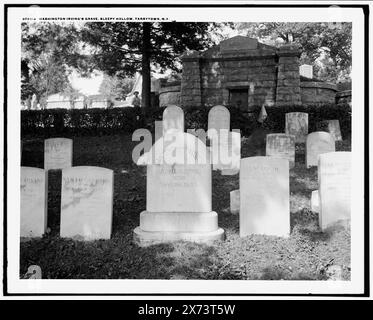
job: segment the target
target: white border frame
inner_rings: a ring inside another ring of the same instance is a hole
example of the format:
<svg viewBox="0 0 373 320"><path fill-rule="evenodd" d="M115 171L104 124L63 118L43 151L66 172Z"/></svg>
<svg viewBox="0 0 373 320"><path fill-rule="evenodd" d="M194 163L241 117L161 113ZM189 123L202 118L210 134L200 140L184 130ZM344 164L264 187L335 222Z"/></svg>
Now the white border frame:
<svg viewBox="0 0 373 320"><path fill-rule="evenodd" d="M118 294L169 294L178 293L209 294L214 297L214 293L237 294L362 294L364 289L364 133L364 17L362 9L354 8L273 8L215 8L85 8L34 8L10 7L8 11L8 106L8 179L7 183L8 191L7 225L8 241L8 293L51 294L55 293L62 294L103 294L107 293ZM20 25L22 17L34 16L51 17L121 17L126 16L149 17L168 17L172 21L202 21L261 22L265 21L292 22L311 22L344 21L353 23L352 38L352 79L352 103L353 107L352 124L352 210L351 233L351 281L264 281L242 280L112 280L36 280L31 282L19 280L19 217L20 203L19 183L20 179L20 111L18 107L20 99ZM248 4L237 1L223 4ZM308 3L294 3L294 7ZM204 4L222 4L207 1ZM170 3L157 0L157 4ZM197 4L193 1L184 4ZM266 1L258 4L271 4ZM149 297L157 300L159 296ZM67 1L63 5L75 2ZM274 4L286 4L281 1ZM233 299L241 299L239 295ZM191 300L197 296L190 296ZM83 3L99 4L90 2Z"/></svg>

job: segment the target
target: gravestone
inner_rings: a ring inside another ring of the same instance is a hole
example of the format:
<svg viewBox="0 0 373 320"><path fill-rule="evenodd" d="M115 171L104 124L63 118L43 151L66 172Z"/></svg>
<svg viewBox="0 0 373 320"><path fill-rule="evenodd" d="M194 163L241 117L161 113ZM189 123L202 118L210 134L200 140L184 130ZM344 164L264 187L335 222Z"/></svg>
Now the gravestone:
<svg viewBox="0 0 373 320"><path fill-rule="evenodd" d="M46 170L57 169L61 169L68 168L72 166L73 151L73 143L72 139L62 138L52 138L50 139L46 139L44 143L44 169Z"/></svg>
<svg viewBox="0 0 373 320"><path fill-rule="evenodd" d="M217 164L213 163L213 169L217 170L221 170L221 175L234 175L239 173L240 164L241 156L241 135L239 131L233 131L228 133L228 137L220 136L221 140L219 144L220 149L219 152L220 157L219 158L220 163Z"/></svg>
<svg viewBox="0 0 373 320"><path fill-rule="evenodd" d="M20 184L21 198L20 236L28 238L37 237L42 237L46 230L47 226L47 209L48 187L47 171L38 168L26 167L21 167L21 180Z"/></svg>
<svg viewBox="0 0 373 320"><path fill-rule="evenodd" d="M205 144L199 139L191 134L178 132L179 137L186 140L176 139L178 145L172 145L176 149L186 149L184 154L193 154L189 161L185 161L185 156L175 157L174 163L163 163L158 159L150 159L146 157L141 161L147 163L147 197L146 210L140 213L140 226L134 230L134 241L141 246L157 243L181 240L199 242L209 242L223 239L224 231L218 227L217 213L212 211L211 202L211 183L211 166ZM152 148L157 148L156 144L164 142L166 140L158 140ZM167 153L167 145L162 148ZM201 164L200 160L205 160Z"/></svg>
<svg viewBox="0 0 373 320"><path fill-rule="evenodd" d="M62 170L61 212L61 222L60 233L61 237L74 238L78 240L110 239L112 224L113 200L113 171L109 169L89 166L77 166L79 167L66 168Z"/></svg>
<svg viewBox="0 0 373 320"><path fill-rule="evenodd" d="M223 170L224 164L227 165L227 159L222 160L222 156L227 155L227 151L229 147L229 140L233 141L232 140L232 136L230 134L230 113L228 109L223 106L219 105L211 108L208 115L208 130L207 135L209 140L211 155L212 156L213 170ZM233 137L234 142L236 142L237 135ZM225 168L228 170L230 168ZM237 146L235 149L237 150Z"/></svg>
<svg viewBox="0 0 373 320"><path fill-rule="evenodd" d="M341 224L346 227L348 226L351 216L351 152L331 152L319 156L318 172L319 190L319 224L322 230L324 230L334 224Z"/></svg>
<svg viewBox="0 0 373 320"><path fill-rule="evenodd" d="M318 213L319 211L319 197L318 190L314 190L313 192L312 190L311 199L311 210Z"/></svg>
<svg viewBox="0 0 373 320"><path fill-rule="evenodd" d="M336 142L337 141L342 141L342 137L340 127L339 120L323 120L325 121L320 121L317 125L317 130L320 131L325 131L330 133Z"/></svg>
<svg viewBox="0 0 373 320"><path fill-rule="evenodd" d="M307 136L306 147L306 167L308 168L312 166L318 166L318 155L322 154L335 151L335 142L333 138L329 133L320 131L318 132L313 132Z"/></svg>
<svg viewBox="0 0 373 320"><path fill-rule="evenodd" d="M280 134L268 134L266 137L266 156L274 157L278 158L287 159L289 162L289 168L293 168L295 164L295 135L290 135L284 134L278 133Z"/></svg>
<svg viewBox="0 0 373 320"><path fill-rule="evenodd" d="M295 137L295 142L298 143L303 143L306 141L306 137L308 133L308 115L307 113L297 112L294 112L290 113L286 113L285 124L285 133L289 135L294 135Z"/></svg>
<svg viewBox="0 0 373 320"><path fill-rule="evenodd" d="M240 191L238 190L234 190L230 192L230 212L233 214L238 214L240 209Z"/></svg>
<svg viewBox="0 0 373 320"><path fill-rule="evenodd" d="M241 159L240 172L240 217L240 236L242 237L253 234L260 234L278 236L288 236L290 232L289 188L289 164L288 160L278 158L258 156Z"/></svg>
<svg viewBox="0 0 373 320"><path fill-rule="evenodd" d="M179 107L175 105L171 105L166 108L163 113L163 134L165 134L168 130L184 132L184 114L183 110Z"/></svg>

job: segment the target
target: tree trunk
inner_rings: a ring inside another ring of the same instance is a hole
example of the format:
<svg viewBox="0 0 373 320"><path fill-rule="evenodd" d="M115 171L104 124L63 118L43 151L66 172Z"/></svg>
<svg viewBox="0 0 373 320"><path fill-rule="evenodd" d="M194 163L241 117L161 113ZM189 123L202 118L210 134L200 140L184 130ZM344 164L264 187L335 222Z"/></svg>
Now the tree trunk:
<svg viewBox="0 0 373 320"><path fill-rule="evenodd" d="M150 109L151 105L151 81L150 62L150 58L151 44L150 39L151 23L145 22L143 23L142 46L142 106L146 111Z"/></svg>

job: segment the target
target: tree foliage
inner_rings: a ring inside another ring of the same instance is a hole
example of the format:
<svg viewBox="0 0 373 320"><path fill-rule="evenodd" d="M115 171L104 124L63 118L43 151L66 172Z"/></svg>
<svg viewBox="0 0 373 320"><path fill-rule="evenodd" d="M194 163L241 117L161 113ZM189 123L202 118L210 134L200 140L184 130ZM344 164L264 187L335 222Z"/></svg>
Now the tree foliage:
<svg viewBox="0 0 373 320"><path fill-rule="evenodd" d="M251 37L256 37L264 41L268 41L276 45L283 43L299 43L303 52L300 62L313 64L320 78L327 80L334 80L348 78L351 66L352 58L351 42L352 36L352 23L295 23L271 22L269 23L238 23L237 28Z"/></svg>

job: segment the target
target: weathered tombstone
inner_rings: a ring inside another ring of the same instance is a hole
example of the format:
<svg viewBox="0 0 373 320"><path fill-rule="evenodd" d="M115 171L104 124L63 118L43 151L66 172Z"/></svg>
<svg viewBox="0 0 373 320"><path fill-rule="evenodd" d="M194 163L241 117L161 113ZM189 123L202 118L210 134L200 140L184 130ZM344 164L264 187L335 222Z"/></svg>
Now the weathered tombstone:
<svg viewBox="0 0 373 320"><path fill-rule="evenodd" d="M233 214L238 214L240 209L240 191L238 190L234 190L230 192L230 212Z"/></svg>
<svg viewBox="0 0 373 320"><path fill-rule="evenodd" d="M241 156L241 136L240 132L234 131L228 133L228 139L222 139L220 146L220 152L219 150L220 158L220 165L213 164L213 168L221 170L221 175L234 175L239 173L240 164ZM226 151L228 153L223 155ZM222 160L226 160L225 162Z"/></svg>
<svg viewBox="0 0 373 320"><path fill-rule="evenodd" d="M34 237L42 237L46 230L47 226L47 209L48 187L47 171L38 168L26 167L21 167L21 181L20 185L21 195L21 217L20 219L21 223L20 233L21 237L31 238Z"/></svg>
<svg viewBox="0 0 373 320"><path fill-rule="evenodd" d="M319 204L320 208L319 219L319 224L322 230L323 230L335 224L341 224L346 227L348 226L351 216L351 152L332 152L330 153L326 153L319 156L318 172L319 188Z"/></svg>
<svg viewBox="0 0 373 320"><path fill-rule="evenodd" d="M46 139L44 143L44 170L57 169L61 169L68 168L72 166L73 151L73 143L72 139L62 138L53 138L49 139Z"/></svg>
<svg viewBox="0 0 373 320"><path fill-rule="evenodd" d="M225 173L228 174L231 172L234 174L237 172L237 160L236 163L236 168L226 167L229 165L229 161L226 156L233 154L228 152L230 146L231 153L233 150L241 152L237 148L237 143L232 150L233 143L237 142L237 135L232 136L230 132L230 113L228 109L223 106L219 105L211 108L208 115L208 130L207 134L210 141L210 148L212 159L213 166L213 170L221 170L226 169ZM231 170L235 171L233 172L229 170Z"/></svg>
<svg viewBox="0 0 373 320"><path fill-rule="evenodd" d="M312 166L318 166L318 155L322 154L335 151L335 142L333 138L329 133L320 131L318 132L313 132L307 136L306 147L306 167L308 168Z"/></svg>
<svg viewBox="0 0 373 320"><path fill-rule="evenodd" d="M219 105L211 108L208 114L208 130L213 129L215 129L219 134L219 130L223 129L230 130L230 114L229 110L225 107L221 105Z"/></svg>
<svg viewBox="0 0 373 320"><path fill-rule="evenodd" d="M314 190L313 192L312 190L311 199L311 210L318 213L319 211L319 195L318 190Z"/></svg>
<svg viewBox="0 0 373 320"><path fill-rule="evenodd" d="M339 120L322 120L324 121L320 121L317 125L317 130L320 131L325 131L330 133L336 142L337 141L342 141L342 137L340 127Z"/></svg>
<svg viewBox="0 0 373 320"><path fill-rule="evenodd" d="M113 171L105 168L86 166L74 167L62 169L61 213L61 222L60 233L61 237L76 238L74 239L83 240L110 239L112 224L113 198Z"/></svg>
<svg viewBox="0 0 373 320"><path fill-rule="evenodd" d="M184 114L183 110L179 107L174 105L171 105L166 108L163 113L163 134L165 134L168 130L184 132Z"/></svg>
<svg viewBox="0 0 373 320"><path fill-rule="evenodd" d="M211 210L211 183L211 166L205 144L198 138L188 133L178 133L177 145L173 145L177 152L184 150L186 155L192 154L190 160L181 155L175 158L173 164L168 161L161 163L161 159L144 158L147 163L147 197L146 210L140 213L140 226L134 230L134 241L140 245L145 245L170 241L184 240L198 242L207 242L223 239L224 231L218 227L217 213ZM165 143L165 139L158 141L152 148L156 148L158 143ZM162 149L167 153L167 144ZM151 150L147 155L153 154ZM182 137L185 141L178 139Z"/></svg>
<svg viewBox="0 0 373 320"><path fill-rule="evenodd" d="M286 113L285 133L289 135L294 135L297 143L302 143L306 141L306 137L308 133L308 115L307 113L297 112L292 112L290 113Z"/></svg>
<svg viewBox="0 0 373 320"><path fill-rule="evenodd" d="M289 162L289 168L293 168L295 164L295 135L289 135L280 133L278 134L267 134L266 139L266 156L287 159Z"/></svg>
<svg viewBox="0 0 373 320"><path fill-rule="evenodd" d="M259 156L241 159L240 176L240 236L242 237L253 234L260 234L278 236L288 236L290 232L289 188L289 161L279 158Z"/></svg>

